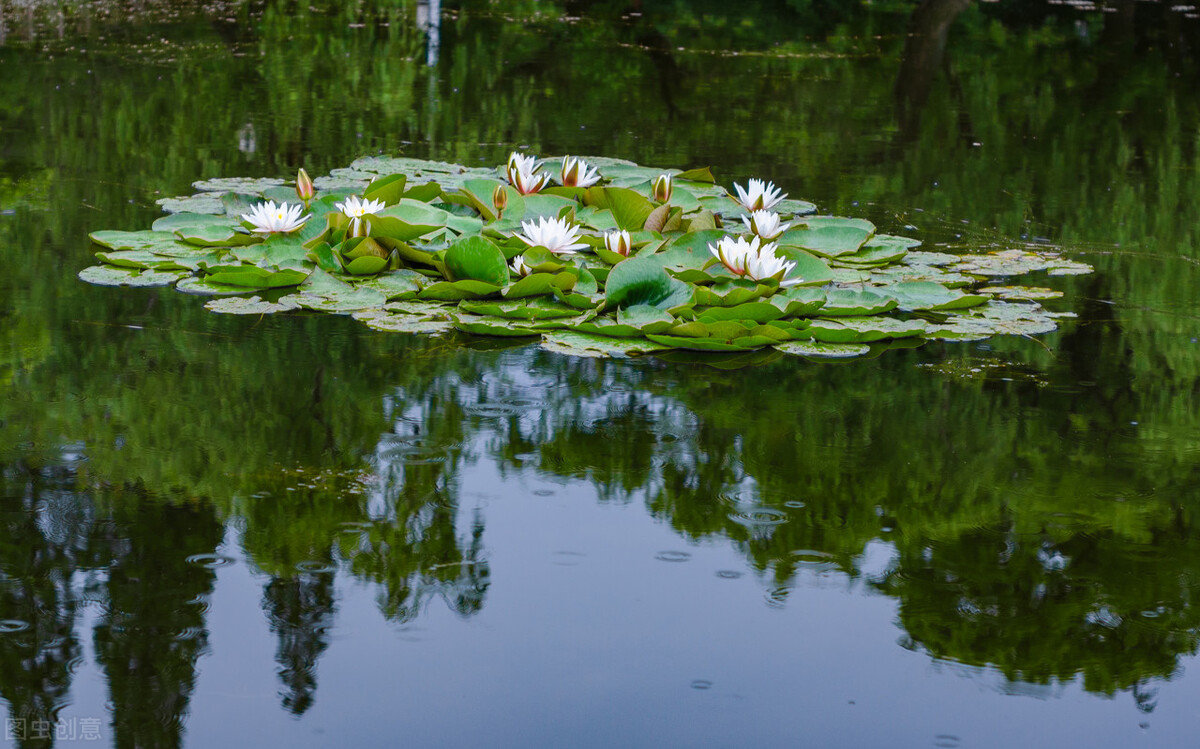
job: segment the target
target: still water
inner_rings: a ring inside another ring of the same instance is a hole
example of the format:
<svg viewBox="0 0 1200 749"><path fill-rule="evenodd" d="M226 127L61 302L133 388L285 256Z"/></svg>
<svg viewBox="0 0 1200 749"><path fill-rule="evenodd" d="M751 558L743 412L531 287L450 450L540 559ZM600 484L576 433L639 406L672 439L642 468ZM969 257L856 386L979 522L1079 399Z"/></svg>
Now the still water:
<svg viewBox="0 0 1200 749"><path fill-rule="evenodd" d="M1104 7L1021 2L747 3L544 2L115 4L0 1L0 686L7 744L22 746L442 746L1195 747L1200 631L1200 378L1200 138L1199 23L1191 6L1115 0ZM1054 307L1079 313L1051 335L889 351L876 358L831 365L786 356L744 369L701 356L600 361L562 357L523 342L386 334L334 315L228 318L175 291L87 287L74 274L92 262L88 231L146 227L159 212L154 202L206 177L322 174L373 152L493 165L517 147L539 154L601 154L669 167L713 166L723 184L759 175L834 214L860 216L946 252L1049 246L1097 267L1091 276L1034 279L1067 293Z"/></svg>

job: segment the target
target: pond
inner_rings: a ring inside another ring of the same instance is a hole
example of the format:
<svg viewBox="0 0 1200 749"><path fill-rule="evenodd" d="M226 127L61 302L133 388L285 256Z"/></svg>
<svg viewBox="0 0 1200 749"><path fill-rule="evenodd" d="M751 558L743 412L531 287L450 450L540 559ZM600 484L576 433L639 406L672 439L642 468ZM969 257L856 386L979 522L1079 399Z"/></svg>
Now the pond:
<svg viewBox="0 0 1200 749"><path fill-rule="evenodd" d="M1200 411L1200 207L1200 20L1192 6L1122 0L1095 4L763 0L747 3L534 2L56 2L0 0L0 687L7 745L234 746L704 746L783 745L860 747L1193 746L1200 689ZM829 214L863 218L939 253L1051 250L1094 267L1090 275L1020 279L1064 292L1045 306L1073 314L1053 333L885 350L842 363L779 355L742 360L679 352L614 360L562 356L533 340L378 332L343 314L219 315L174 289L97 288L75 276L96 261L90 231L145 228L161 214L157 199L190 193L197 179L325 174L366 155L396 155L490 168L515 151L551 156L582 153L681 169L710 166L723 187L761 176Z"/></svg>

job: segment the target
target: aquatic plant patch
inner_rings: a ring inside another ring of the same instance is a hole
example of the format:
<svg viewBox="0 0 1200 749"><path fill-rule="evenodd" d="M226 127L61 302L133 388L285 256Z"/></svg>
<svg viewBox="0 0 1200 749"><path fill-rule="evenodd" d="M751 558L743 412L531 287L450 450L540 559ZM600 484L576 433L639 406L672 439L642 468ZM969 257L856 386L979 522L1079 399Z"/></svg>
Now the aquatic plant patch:
<svg viewBox="0 0 1200 749"><path fill-rule="evenodd" d="M538 158L513 152L507 164L494 170L404 158L368 157L313 181L302 169L293 185L278 179L219 178L195 182L196 195L159 200L167 214L143 231L98 231L90 234L99 263L78 274L87 283L115 286L173 286L181 292L215 296L205 307L224 314L347 313L376 330L431 334L455 330L477 335L539 339L547 349L579 356L626 356L678 351L730 354L766 349L813 358L861 356L882 345L918 345L923 340L977 340L997 335L1035 335L1055 330L1059 316L1039 304L1060 294L1050 289L1009 285L1009 277L1036 272L1059 275L1091 272L1091 267L1049 252L1010 251L966 256L918 251L919 239L878 233L865 219L818 215L815 205L790 198L771 182L752 179L729 190L717 185L710 169L664 170L608 158Z"/></svg>

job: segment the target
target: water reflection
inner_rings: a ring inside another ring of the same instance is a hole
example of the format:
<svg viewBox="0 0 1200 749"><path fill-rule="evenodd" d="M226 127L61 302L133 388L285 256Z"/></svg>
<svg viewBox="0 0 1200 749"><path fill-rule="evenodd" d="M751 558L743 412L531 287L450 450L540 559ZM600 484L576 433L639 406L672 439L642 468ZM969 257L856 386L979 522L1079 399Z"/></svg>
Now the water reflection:
<svg viewBox="0 0 1200 749"><path fill-rule="evenodd" d="M464 6L450 24L428 2L423 21L383 25L394 8L367 6L330 11L338 28L269 2L249 26L190 26L192 58L134 66L120 42L92 59L63 51L54 61L13 46L0 51L0 65L29 73L1 78L0 126L22 145L0 153L0 303L0 661L0 691L14 716L52 723L66 704L89 637L108 687L118 744L178 745L202 656L210 652L208 602L223 571L247 564L273 647L282 710L305 715L335 686L318 682L347 585L369 585L381 616L399 628L448 611L465 622L487 609L507 571L489 556L498 532L488 516L531 478L592 486L605 506L630 505L673 530L681 548L695 541L736 549L743 567L712 572L714 586L750 572L771 604L787 607L815 577L895 599L905 645L945 661L997 668L1015 693L1075 679L1102 695L1127 689L1146 712L1155 708L1154 681L1176 674L1180 657L1197 651L1194 463L1200 448L1192 402L1197 371L1195 327L1195 98L1191 20L1172 7L1117 2L1113 15L929 1L911 19L854 9L797 17L826 54L808 54L773 23L732 30L723 45L779 49L779 55L740 61L701 53L716 41L688 35L697 16L630 15L624 2L597 10L590 22L538 30ZM1099 261L1094 277L1044 280L1064 290L1079 319L1040 342L1001 339L978 347L931 346L838 366L786 358L688 359L597 363L503 343L374 334L343 318L233 319L207 314L192 297L83 287L61 271L88 264L79 238L100 225L145 225L154 198L216 173L288 174L305 158L314 174L347 163L364 149L420 144L418 155L469 161L494 158L531 132L537 151L602 152L654 163L716 163L728 177L769 172L793 191L899 230L911 221L930 243L956 249L1044 238ZM462 495L470 471L494 471L498 489L482 504ZM901 19L919 29L912 37L873 33ZM659 560L690 561L693 553L664 543ZM348 78L330 61L371 59ZM97 611L92 631L84 632L83 608Z"/></svg>

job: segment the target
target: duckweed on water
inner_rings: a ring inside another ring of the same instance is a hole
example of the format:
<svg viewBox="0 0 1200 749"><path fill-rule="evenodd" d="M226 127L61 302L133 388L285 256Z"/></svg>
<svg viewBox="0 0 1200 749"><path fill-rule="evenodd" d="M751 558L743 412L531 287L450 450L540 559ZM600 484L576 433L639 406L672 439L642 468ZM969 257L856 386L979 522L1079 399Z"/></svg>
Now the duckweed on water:
<svg viewBox="0 0 1200 749"><path fill-rule="evenodd" d="M1016 250L961 256L915 250L920 240L879 233L864 219L816 215L811 203L788 199L772 184L755 179L730 191L716 185L710 169L662 170L608 158L542 160L516 154L499 171L403 158L368 157L311 182L303 174L299 191L277 179L224 178L195 182L196 195L159 200L168 214L143 231L99 231L90 235L102 264L84 269L79 278L97 285L171 286L188 293L219 296L205 305L214 312L259 315L304 310L350 314L377 330L433 334L455 329L478 335L538 338L547 349L581 356L628 356L677 350L737 353L765 349L808 357L850 357L869 353L872 345L927 340L978 340L1001 334L1029 336L1053 331L1059 316L1038 304L1059 292L984 282L1037 271L1053 275L1088 273L1092 268L1054 254Z"/></svg>

